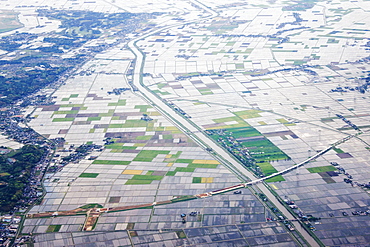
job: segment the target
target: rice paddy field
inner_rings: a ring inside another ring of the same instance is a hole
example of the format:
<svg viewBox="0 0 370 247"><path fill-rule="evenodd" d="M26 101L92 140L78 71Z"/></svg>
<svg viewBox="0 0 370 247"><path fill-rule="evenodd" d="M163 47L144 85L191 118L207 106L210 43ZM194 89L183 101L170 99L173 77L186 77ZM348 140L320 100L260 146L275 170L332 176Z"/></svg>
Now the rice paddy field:
<svg viewBox="0 0 370 247"><path fill-rule="evenodd" d="M317 159L289 173L269 179L266 186L279 198L293 200L300 212L320 219L309 230L325 246L367 246L370 241L368 217L351 213L369 210L370 200L368 190L361 185L369 182L369 92L358 88L365 87L369 76L369 2L365 0L295 1L224 1L210 0L188 1L141 0L125 1L69 1L3 0L0 15L0 31L39 33L41 39L44 32L58 32L60 21L37 16L38 8L51 8L57 11L92 11L108 13L126 12L135 13L157 13L145 24L136 26L134 32L127 35L127 40L147 34L135 43L145 56L141 77L143 85L204 133L230 153L259 177L283 170L303 161L331 145L335 147ZM83 66L72 73L59 89L47 88L43 91L53 95L54 104L37 106L26 111L34 118L28 125L46 138L63 138L64 142L56 152L59 156L50 164L58 170L46 174L44 184L47 193L40 204L33 207L29 213L72 211L85 206L89 209L123 207L144 204L144 208L101 214L97 217L76 214L67 216L25 219L21 234L34 237L37 246L302 246L300 237L280 222L267 220L276 217L256 188L243 189L240 194L227 193L202 199L179 201L180 196L188 197L238 184L241 180L210 151L199 145L172 120L161 115L160 110L130 88L135 58L124 41L102 38L86 45L111 47L95 54ZM101 145L101 150L95 150L79 162L63 165L61 160L72 152L69 147L84 144ZM10 60L22 54L0 51L1 59ZM349 135L357 135L345 143L336 143ZM176 201L165 205L155 205L160 201ZM112 93L116 88L126 88L121 93ZM91 223L90 231L84 231L87 221ZM1 145L9 142L1 137ZM187 214L184 222L181 214Z"/></svg>

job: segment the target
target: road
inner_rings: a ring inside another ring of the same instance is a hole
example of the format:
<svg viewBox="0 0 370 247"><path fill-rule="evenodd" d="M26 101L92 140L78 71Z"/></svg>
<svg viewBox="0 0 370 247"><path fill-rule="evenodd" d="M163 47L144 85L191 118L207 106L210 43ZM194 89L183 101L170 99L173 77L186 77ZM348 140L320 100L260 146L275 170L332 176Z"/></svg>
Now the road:
<svg viewBox="0 0 370 247"><path fill-rule="evenodd" d="M196 142L204 148L211 148L214 152L219 160L240 178L241 178L245 181L256 180L256 177L237 161L233 158L231 154L222 148L194 125L163 101L156 95L142 85L142 78L144 62L144 55L139 49L136 44L138 41L158 32L167 29L181 25L177 24L162 28L143 35L129 42L128 45L131 50L135 55L136 59L133 77L133 84L138 91L135 92L143 98L159 112L182 131L187 134ZM286 217L291 219L296 218L285 207L284 205L280 203L266 186L264 183L255 184L266 196ZM315 247L320 246L302 226L297 222L293 222L296 229L311 246ZM202 5L201 7L206 10L208 9ZM211 15L214 16L214 11Z"/></svg>

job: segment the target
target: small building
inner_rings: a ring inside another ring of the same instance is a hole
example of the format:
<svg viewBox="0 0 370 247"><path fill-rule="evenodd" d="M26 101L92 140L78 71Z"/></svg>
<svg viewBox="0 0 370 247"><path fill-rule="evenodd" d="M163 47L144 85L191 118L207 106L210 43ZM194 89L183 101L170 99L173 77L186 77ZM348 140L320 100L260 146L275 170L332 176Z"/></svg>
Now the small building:
<svg viewBox="0 0 370 247"><path fill-rule="evenodd" d="M3 222L10 223L12 220L12 216L4 216L2 220Z"/></svg>

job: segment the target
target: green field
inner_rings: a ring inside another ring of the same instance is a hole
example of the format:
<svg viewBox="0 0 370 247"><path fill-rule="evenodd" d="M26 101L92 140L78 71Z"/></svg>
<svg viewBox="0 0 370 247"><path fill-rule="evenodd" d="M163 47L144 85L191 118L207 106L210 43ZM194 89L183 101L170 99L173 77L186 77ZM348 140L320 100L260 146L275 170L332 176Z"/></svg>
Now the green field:
<svg viewBox="0 0 370 247"><path fill-rule="evenodd" d="M167 140L172 139L173 139L173 136L170 134L165 134L164 136L163 134L163 139Z"/></svg>
<svg viewBox="0 0 370 247"><path fill-rule="evenodd" d="M280 119L276 119L277 121L284 124L289 123L286 119L282 118Z"/></svg>
<svg viewBox="0 0 370 247"><path fill-rule="evenodd" d="M68 111L55 111L54 114L77 114L78 112L78 110L72 110Z"/></svg>
<svg viewBox="0 0 370 247"><path fill-rule="evenodd" d="M250 137L255 136L261 136L261 133L257 131L257 130L252 127L246 127L242 128L231 128L227 130L230 132L231 132L233 137L236 138Z"/></svg>
<svg viewBox="0 0 370 247"><path fill-rule="evenodd" d="M167 83L158 83L157 86L160 90L161 89L166 86L167 86Z"/></svg>
<svg viewBox="0 0 370 247"><path fill-rule="evenodd" d="M333 150L338 153L344 153L344 151L339 148L335 148L334 146Z"/></svg>
<svg viewBox="0 0 370 247"><path fill-rule="evenodd" d="M282 177L284 176L279 175L277 176L276 176L272 178L266 180L264 181L268 183L275 182L285 181L286 180Z"/></svg>
<svg viewBox="0 0 370 247"><path fill-rule="evenodd" d="M179 151L175 154L171 154L171 158L170 156L171 159L176 159L181 155L182 151Z"/></svg>
<svg viewBox="0 0 370 247"><path fill-rule="evenodd" d="M264 162L262 163L257 163L257 166L260 167L262 172L267 176L277 172L277 170L268 162Z"/></svg>
<svg viewBox="0 0 370 247"><path fill-rule="evenodd" d="M169 95L170 93L166 91L163 92L159 90L152 90L153 93L164 95Z"/></svg>
<svg viewBox="0 0 370 247"><path fill-rule="evenodd" d="M83 173L78 177L87 178L95 178L100 174L98 173Z"/></svg>
<svg viewBox="0 0 370 247"><path fill-rule="evenodd" d="M65 122L72 121L70 122L74 121L75 118L53 118L52 122Z"/></svg>
<svg viewBox="0 0 370 247"><path fill-rule="evenodd" d="M195 168L181 167L176 167L175 172L194 172Z"/></svg>
<svg viewBox="0 0 370 247"><path fill-rule="evenodd" d="M109 110L108 113L99 113L99 115L97 116L102 117L112 117L114 113L114 110L112 111Z"/></svg>
<svg viewBox="0 0 370 247"><path fill-rule="evenodd" d="M236 128L247 127L250 125L247 123L241 118L237 116L231 116L233 117L228 117L216 119L212 119L213 122L221 124L227 122L236 121L237 123L227 125L219 126L208 128L209 129L223 129Z"/></svg>
<svg viewBox="0 0 370 247"><path fill-rule="evenodd" d="M255 110L244 110L246 111L233 112L234 115L235 113L235 115L244 119L260 117L262 116L258 113L261 113L261 111Z"/></svg>
<svg viewBox="0 0 370 247"><path fill-rule="evenodd" d="M136 140L149 140L154 136L150 135L145 135L143 136L138 136L137 135Z"/></svg>
<svg viewBox="0 0 370 247"><path fill-rule="evenodd" d="M140 112L147 112L148 109L153 107L149 106L150 105L137 105L133 108L138 109L140 109Z"/></svg>
<svg viewBox="0 0 370 247"><path fill-rule="evenodd" d="M126 104L126 99L120 99L117 103L116 107L117 106L125 106Z"/></svg>
<svg viewBox="0 0 370 247"><path fill-rule="evenodd" d="M135 180L131 179L129 180L124 184L127 185L136 185L147 184L151 184L153 180Z"/></svg>
<svg viewBox="0 0 370 247"><path fill-rule="evenodd" d="M63 104L65 105L61 105L58 107L84 107L84 104Z"/></svg>
<svg viewBox="0 0 370 247"><path fill-rule="evenodd" d="M246 141L241 144L245 147L254 147L258 148L261 147L269 146L272 144L268 141L270 140L264 139L266 140L256 140ZM256 151L254 150L253 150L254 152Z"/></svg>
<svg viewBox="0 0 370 247"><path fill-rule="evenodd" d="M148 175L134 175L132 179L135 180L161 180L163 177L164 176Z"/></svg>
<svg viewBox="0 0 370 247"><path fill-rule="evenodd" d="M152 125L153 125L153 123L149 123L143 120L126 120L124 124L109 124L109 128L125 128L142 127L146 127Z"/></svg>
<svg viewBox="0 0 370 247"><path fill-rule="evenodd" d="M192 163L193 161L193 159L178 159L174 162L177 163Z"/></svg>
<svg viewBox="0 0 370 247"><path fill-rule="evenodd" d="M88 117L87 121L100 121L101 119L101 117Z"/></svg>
<svg viewBox="0 0 370 247"><path fill-rule="evenodd" d="M166 174L166 176L174 176L176 173L176 171L168 171Z"/></svg>
<svg viewBox="0 0 370 247"><path fill-rule="evenodd" d="M231 134L234 138L239 138L257 136L262 136L260 135L262 134L252 127L245 127L241 128L229 128L224 131L226 131ZM214 140L216 140L221 137L223 136L215 134L211 136Z"/></svg>
<svg viewBox="0 0 370 247"><path fill-rule="evenodd" d="M307 169L310 173L314 173L325 172L338 170L335 167L331 166L320 166L322 167L307 168Z"/></svg>
<svg viewBox="0 0 370 247"><path fill-rule="evenodd" d="M132 160L135 161L152 162L153 159L159 154L168 154L171 152L169 151L151 150L143 150Z"/></svg>
<svg viewBox="0 0 370 247"><path fill-rule="evenodd" d="M95 161L91 164L99 164L114 165L129 165L130 163L130 161L124 161L108 160L93 160Z"/></svg>
<svg viewBox="0 0 370 247"><path fill-rule="evenodd" d="M122 100L117 101L119 102L113 103L108 103L108 106L125 106L126 104L126 100L124 99Z"/></svg>
<svg viewBox="0 0 370 247"><path fill-rule="evenodd" d="M213 93L210 89L206 88L208 89L198 89L198 90L202 95L206 95L213 94Z"/></svg>
<svg viewBox="0 0 370 247"><path fill-rule="evenodd" d="M163 176L147 175L135 175L131 178L133 179L128 180L125 184L127 185L144 184L148 184L152 183L153 180L160 180L164 177Z"/></svg>
<svg viewBox="0 0 370 247"><path fill-rule="evenodd" d="M252 127L246 127L242 128L235 128L225 129L223 134L214 134L210 136L216 141L220 138L224 140L227 145L232 146L233 144L224 137L227 136L231 136L235 138L235 139L239 139L239 143L240 143L242 147L250 149L249 150L250 155L258 162L261 161L265 161L282 160L290 158L285 154L277 147L271 142L267 139L253 140L254 139L248 140L240 140L240 138L259 136L262 138L266 138L262 134ZM236 155L239 151L233 149Z"/></svg>
<svg viewBox="0 0 370 247"><path fill-rule="evenodd" d="M290 158L284 153L281 150L268 140L266 139L267 140L251 141L244 142L241 144L245 147L252 148L250 151L251 156L258 162L259 161L265 161L282 160Z"/></svg>
<svg viewBox="0 0 370 247"><path fill-rule="evenodd" d="M108 149L114 149L129 150L133 150L137 148L134 146L124 146L124 143L114 143L112 144L111 144L104 146Z"/></svg>
<svg viewBox="0 0 370 247"><path fill-rule="evenodd" d="M264 161L270 161L285 160L289 158L289 157L277 148L275 147L264 147L257 149L260 151L265 153L257 154L251 154L251 155L257 162Z"/></svg>
<svg viewBox="0 0 370 247"><path fill-rule="evenodd" d="M49 225L46 231L46 233L56 232L60 232L58 231L60 230L62 225Z"/></svg>
<svg viewBox="0 0 370 247"><path fill-rule="evenodd" d="M276 146L253 127L245 127L243 128L230 128L219 130L209 130L210 137L230 151L234 156L253 171L258 176L262 175L267 176L277 172L277 170L268 162L282 160L289 160L290 158ZM269 179L270 182L281 181L285 181L281 175L276 178ZM250 137L257 137L255 138L247 139ZM190 165L187 167L196 167ZM244 110L242 113L239 114L245 114ZM249 156L245 154L246 152L250 155ZM256 167L258 166L260 170Z"/></svg>
<svg viewBox="0 0 370 247"><path fill-rule="evenodd" d="M218 164L190 164L186 167L189 168L217 168L218 166Z"/></svg>
<svg viewBox="0 0 370 247"><path fill-rule="evenodd" d="M62 98L62 101L68 101L72 98L76 98L80 95L78 94L72 94L67 98Z"/></svg>

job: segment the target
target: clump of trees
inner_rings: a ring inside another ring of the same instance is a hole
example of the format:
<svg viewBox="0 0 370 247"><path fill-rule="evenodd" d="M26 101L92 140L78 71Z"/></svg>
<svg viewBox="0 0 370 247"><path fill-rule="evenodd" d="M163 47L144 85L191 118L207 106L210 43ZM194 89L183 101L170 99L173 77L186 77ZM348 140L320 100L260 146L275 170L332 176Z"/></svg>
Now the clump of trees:
<svg viewBox="0 0 370 247"><path fill-rule="evenodd" d="M66 67L58 67L56 68L50 68L42 70L37 69L22 73L21 71L20 74L21 75L8 77L0 76L0 107L2 107L15 102L20 99L27 96L32 93L44 87L58 79L61 74L68 68Z"/></svg>
<svg viewBox="0 0 370 247"><path fill-rule="evenodd" d="M30 179L32 170L42 157L45 151L42 147L31 145L25 145L20 149L0 156L0 212L8 212L12 210L17 203L25 196L24 193L25 188L29 185L29 179Z"/></svg>
<svg viewBox="0 0 370 247"><path fill-rule="evenodd" d="M66 37L70 38L81 37L88 39L92 39L97 38L101 35L104 30L108 30L113 27L122 27L127 34L127 30L131 31L135 30L136 26L140 21L145 19L151 16L157 14L136 14L124 12L120 13L111 13L111 14L89 11L57 11L53 10L39 9L39 15L48 17L49 18L61 20L61 24L60 28L63 28L62 34Z"/></svg>

